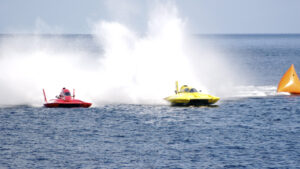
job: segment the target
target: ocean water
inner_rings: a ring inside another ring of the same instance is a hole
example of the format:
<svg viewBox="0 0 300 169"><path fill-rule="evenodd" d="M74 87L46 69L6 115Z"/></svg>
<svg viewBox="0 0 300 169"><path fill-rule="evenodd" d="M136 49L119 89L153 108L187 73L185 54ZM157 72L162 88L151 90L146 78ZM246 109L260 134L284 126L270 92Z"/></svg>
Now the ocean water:
<svg viewBox="0 0 300 169"><path fill-rule="evenodd" d="M238 63L249 75L247 84L239 88L241 93L221 100L216 106L204 107L173 107L163 104L100 104L88 109L50 109L28 104L24 105L18 105L0 106L0 168L299 168L300 164L300 97L296 96L276 94L276 86L281 77L291 64L295 64L296 71L300 73L300 35L200 35L194 39L204 41L234 59L233 65ZM92 35L61 35L69 46L76 46L78 51L88 49L91 59L104 49L94 46ZM2 35L1 40L13 38L7 35ZM52 34L46 38L53 39ZM3 54L4 49L0 48ZM83 40L85 45L81 45Z"/></svg>

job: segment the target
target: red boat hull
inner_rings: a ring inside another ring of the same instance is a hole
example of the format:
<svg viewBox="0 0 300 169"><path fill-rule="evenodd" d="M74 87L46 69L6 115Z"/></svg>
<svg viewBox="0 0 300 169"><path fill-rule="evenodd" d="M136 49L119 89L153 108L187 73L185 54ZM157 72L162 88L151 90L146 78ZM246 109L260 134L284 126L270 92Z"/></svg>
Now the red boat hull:
<svg viewBox="0 0 300 169"><path fill-rule="evenodd" d="M44 105L45 107L52 108L77 108L75 107L80 108L80 107L83 108L87 108L91 106L93 104L91 103L84 102L80 100L72 100L68 101L60 99L54 99L56 100L52 100L52 102L46 103Z"/></svg>

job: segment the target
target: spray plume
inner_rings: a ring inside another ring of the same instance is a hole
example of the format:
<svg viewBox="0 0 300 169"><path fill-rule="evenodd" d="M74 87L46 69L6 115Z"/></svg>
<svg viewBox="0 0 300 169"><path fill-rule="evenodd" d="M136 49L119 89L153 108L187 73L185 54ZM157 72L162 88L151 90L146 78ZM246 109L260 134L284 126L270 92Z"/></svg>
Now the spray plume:
<svg viewBox="0 0 300 169"><path fill-rule="evenodd" d="M231 87L235 77L227 60L212 49L202 44L195 43L187 34L185 21L179 17L176 6L169 4L158 4L151 14L145 34L140 35L129 29L124 25L117 22L100 21L94 24L92 33L96 44L102 51L95 54L88 48L81 47L87 42L77 39L77 46L69 46L70 39L59 36L50 38L40 36L28 37L17 36L4 39L0 43L0 88L2 95L0 99L0 104L24 104L39 105L43 102L42 89L45 87L48 98L57 94L62 87L76 88L78 97L91 102L95 105L111 103L146 104L164 104L163 98L174 93L174 86L176 79L181 83L191 84L205 92L224 96L229 95Z"/></svg>

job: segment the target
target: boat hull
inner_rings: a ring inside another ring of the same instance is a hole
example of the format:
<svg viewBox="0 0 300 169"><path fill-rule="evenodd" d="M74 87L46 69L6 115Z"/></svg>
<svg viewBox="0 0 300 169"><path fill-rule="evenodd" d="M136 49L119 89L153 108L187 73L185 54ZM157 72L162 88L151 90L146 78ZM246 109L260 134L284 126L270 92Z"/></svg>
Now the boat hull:
<svg viewBox="0 0 300 169"><path fill-rule="evenodd" d="M48 102L43 105L48 108L81 108L79 107L83 108L87 108L91 106L93 104L91 103L86 102L79 100L75 99L67 101L68 100L59 99L55 99Z"/></svg>
<svg viewBox="0 0 300 169"><path fill-rule="evenodd" d="M170 102L172 106L200 106L211 105L217 102L220 98L218 97L213 96L205 94L197 93L189 94L191 93L179 93L181 94L177 94L166 98L164 99Z"/></svg>
<svg viewBox="0 0 300 169"><path fill-rule="evenodd" d="M171 102L171 105L174 106L204 106L213 104L210 100L206 99L193 99L195 100L191 100L187 102Z"/></svg>
<svg viewBox="0 0 300 169"><path fill-rule="evenodd" d="M87 108L91 106L93 104L89 103L45 103L44 106L48 108L81 108L79 107L83 108Z"/></svg>

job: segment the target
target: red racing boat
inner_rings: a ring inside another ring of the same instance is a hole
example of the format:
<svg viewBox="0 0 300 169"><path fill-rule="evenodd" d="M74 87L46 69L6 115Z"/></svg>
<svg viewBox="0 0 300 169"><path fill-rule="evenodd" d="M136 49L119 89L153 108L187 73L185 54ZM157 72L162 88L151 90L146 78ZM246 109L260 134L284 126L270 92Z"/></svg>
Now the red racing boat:
<svg viewBox="0 0 300 169"><path fill-rule="evenodd" d="M50 108L71 108L78 107L87 108L91 106L93 104L91 103L86 102L76 99L75 98L75 91L73 88L73 96L71 96L71 94L69 90L65 88L63 88L59 96L56 96L56 99L51 99L48 103L46 96L44 88L43 91L45 101L44 106Z"/></svg>

